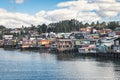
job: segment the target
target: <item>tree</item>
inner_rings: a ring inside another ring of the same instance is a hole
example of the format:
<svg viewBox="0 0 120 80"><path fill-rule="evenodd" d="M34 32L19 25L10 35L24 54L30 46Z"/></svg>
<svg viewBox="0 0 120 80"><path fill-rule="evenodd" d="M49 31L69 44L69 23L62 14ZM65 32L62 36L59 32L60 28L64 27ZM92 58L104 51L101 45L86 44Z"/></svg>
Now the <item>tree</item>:
<svg viewBox="0 0 120 80"><path fill-rule="evenodd" d="M43 24L41 25L42 33L46 33L47 31L47 25L45 24Z"/></svg>
<svg viewBox="0 0 120 80"><path fill-rule="evenodd" d="M96 26L94 26L98 29L100 29L100 24L98 20L96 23Z"/></svg>
<svg viewBox="0 0 120 80"><path fill-rule="evenodd" d="M101 28L106 28L106 22L101 22L103 23L100 23Z"/></svg>
<svg viewBox="0 0 120 80"><path fill-rule="evenodd" d="M93 21L90 26L95 27L96 25Z"/></svg>
<svg viewBox="0 0 120 80"><path fill-rule="evenodd" d="M115 28L119 26L119 22L112 21L114 22L109 22L107 26L107 28L114 30Z"/></svg>
<svg viewBox="0 0 120 80"><path fill-rule="evenodd" d="M89 23L85 23L84 27L85 26L86 27L90 26Z"/></svg>
<svg viewBox="0 0 120 80"><path fill-rule="evenodd" d="M36 29L35 25L31 24L30 30L31 29L32 30Z"/></svg>
<svg viewBox="0 0 120 80"><path fill-rule="evenodd" d="M5 26L1 25L0 26L0 30L2 30L6 28Z"/></svg>

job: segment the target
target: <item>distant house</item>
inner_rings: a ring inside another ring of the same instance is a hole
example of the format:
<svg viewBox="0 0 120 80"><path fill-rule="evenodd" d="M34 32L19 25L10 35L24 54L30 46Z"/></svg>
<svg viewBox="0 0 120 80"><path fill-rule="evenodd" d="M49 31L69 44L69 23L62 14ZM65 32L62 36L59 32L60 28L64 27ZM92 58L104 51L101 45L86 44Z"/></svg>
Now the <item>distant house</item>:
<svg viewBox="0 0 120 80"><path fill-rule="evenodd" d="M110 29L103 29L98 31L100 32L98 33L102 34L106 34L112 32L112 30Z"/></svg>
<svg viewBox="0 0 120 80"><path fill-rule="evenodd" d="M7 39L13 39L13 35L11 34L7 34L2 36L4 37L2 38Z"/></svg>
<svg viewBox="0 0 120 80"><path fill-rule="evenodd" d="M80 31L82 32L86 31L84 32L89 32L89 34L92 30L92 27L88 27L84 28L80 28Z"/></svg>
<svg viewBox="0 0 120 80"><path fill-rule="evenodd" d="M86 31L86 28L80 28L80 31Z"/></svg>
<svg viewBox="0 0 120 80"><path fill-rule="evenodd" d="M84 35L81 33L75 33L74 37L77 39L84 39Z"/></svg>
<svg viewBox="0 0 120 80"><path fill-rule="evenodd" d="M73 32L74 38L77 39L84 39L89 37L90 33L85 31L81 31L83 32Z"/></svg>
<svg viewBox="0 0 120 80"><path fill-rule="evenodd" d="M91 39L99 39L100 38L99 34L91 34Z"/></svg>
<svg viewBox="0 0 120 80"><path fill-rule="evenodd" d="M117 27L114 31L109 33L108 36L113 37L119 37L120 35L120 27Z"/></svg>
<svg viewBox="0 0 120 80"><path fill-rule="evenodd" d="M20 29L14 29L9 32L11 33L19 33L20 34L21 33Z"/></svg>

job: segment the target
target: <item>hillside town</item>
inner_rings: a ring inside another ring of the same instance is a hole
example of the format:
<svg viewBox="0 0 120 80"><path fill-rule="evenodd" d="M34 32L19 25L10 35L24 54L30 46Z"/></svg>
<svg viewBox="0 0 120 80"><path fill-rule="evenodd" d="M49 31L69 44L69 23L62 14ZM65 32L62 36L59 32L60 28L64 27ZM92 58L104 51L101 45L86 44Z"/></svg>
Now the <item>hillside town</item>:
<svg viewBox="0 0 120 80"><path fill-rule="evenodd" d="M0 0L0 80L120 80L120 0Z"/></svg>
<svg viewBox="0 0 120 80"><path fill-rule="evenodd" d="M49 32L39 34L37 30L30 30L28 31L24 30L21 28L17 28L9 30L4 30L4 32L1 32L1 34L0 39L1 37L0 43L0 47L5 49L9 49L9 48L13 49L28 50L32 50L49 49L51 51L65 52L67 51L71 52L88 53L120 53L120 27L116 27L114 30L110 29L100 29L100 30L93 27L87 27L85 28L81 28L77 31L73 31L68 33L63 33L65 32L59 33ZM23 34L24 32L24 36ZM27 35L26 33L27 32Z"/></svg>

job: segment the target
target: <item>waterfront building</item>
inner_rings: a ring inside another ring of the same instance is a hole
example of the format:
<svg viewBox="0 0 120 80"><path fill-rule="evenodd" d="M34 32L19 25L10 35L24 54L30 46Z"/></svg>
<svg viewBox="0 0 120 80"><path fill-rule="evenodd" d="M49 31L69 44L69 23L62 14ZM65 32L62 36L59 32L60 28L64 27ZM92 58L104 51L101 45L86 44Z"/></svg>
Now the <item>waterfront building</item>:
<svg viewBox="0 0 120 80"><path fill-rule="evenodd" d="M70 39L57 39L55 43L56 44L54 44L50 47L52 48L52 47L57 49L55 50L59 52L72 51L74 47L73 44L72 40ZM50 49L52 50L54 49Z"/></svg>
<svg viewBox="0 0 120 80"><path fill-rule="evenodd" d="M120 53L120 36L118 39L117 37L114 41L114 45L112 47L114 53Z"/></svg>

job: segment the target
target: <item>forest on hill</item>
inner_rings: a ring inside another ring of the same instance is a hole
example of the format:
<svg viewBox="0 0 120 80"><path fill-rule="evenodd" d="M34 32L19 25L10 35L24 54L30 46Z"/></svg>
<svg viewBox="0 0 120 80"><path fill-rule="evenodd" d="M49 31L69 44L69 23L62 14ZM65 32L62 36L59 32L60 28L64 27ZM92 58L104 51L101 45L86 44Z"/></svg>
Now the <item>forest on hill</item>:
<svg viewBox="0 0 120 80"><path fill-rule="evenodd" d="M70 20L66 20L55 23L51 23L47 25L45 24L35 26L33 23L31 26L24 26L24 24L21 28L25 30L36 30L40 33L51 32L59 33L57 32L68 32L75 31L79 31L80 28L91 27L98 29L104 29L102 28L106 29L110 29L114 30L115 28L120 26L120 22L118 21L104 22L98 22L100 21L88 23L79 22L78 20L72 19ZM3 25L1 25L0 28L0 30L5 29L7 28Z"/></svg>

